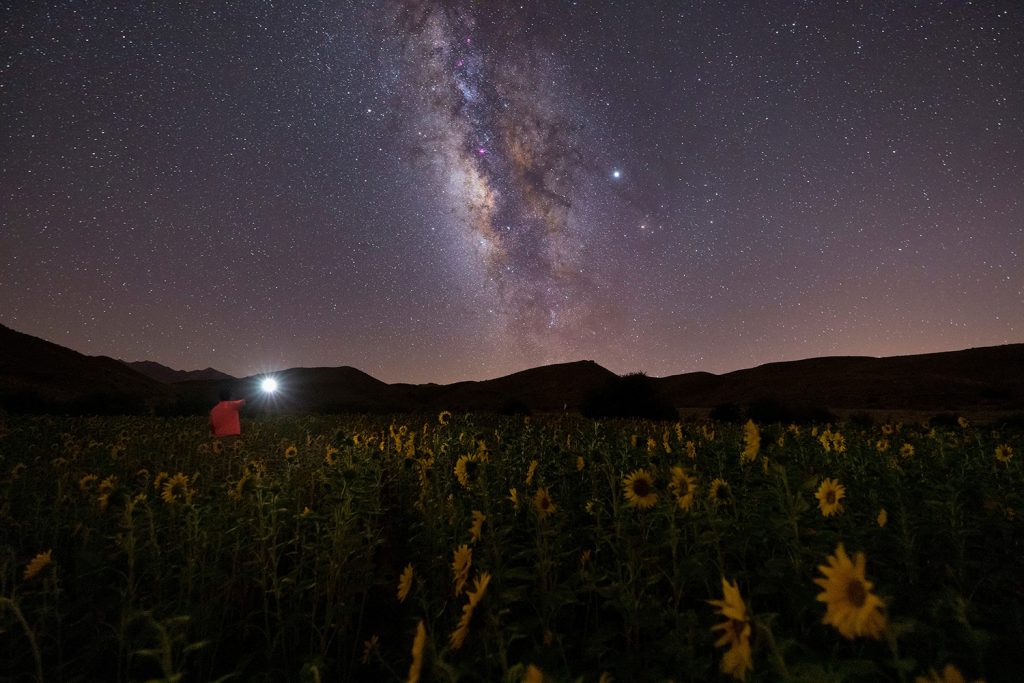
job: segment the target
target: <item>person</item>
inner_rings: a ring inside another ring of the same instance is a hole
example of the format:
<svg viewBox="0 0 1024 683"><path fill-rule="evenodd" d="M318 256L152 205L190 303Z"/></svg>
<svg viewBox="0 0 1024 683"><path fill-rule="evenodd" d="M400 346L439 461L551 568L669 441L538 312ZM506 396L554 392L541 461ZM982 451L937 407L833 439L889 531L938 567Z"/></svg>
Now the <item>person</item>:
<svg viewBox="0 0 1024 683"><path fill-rule="evenodd" d="M231 390L226 388L220 391L219 402L210 411L209 419L211 434L218 437L240 436L240 424L239 411L245 403L245 399L231 400Z"/></svg>

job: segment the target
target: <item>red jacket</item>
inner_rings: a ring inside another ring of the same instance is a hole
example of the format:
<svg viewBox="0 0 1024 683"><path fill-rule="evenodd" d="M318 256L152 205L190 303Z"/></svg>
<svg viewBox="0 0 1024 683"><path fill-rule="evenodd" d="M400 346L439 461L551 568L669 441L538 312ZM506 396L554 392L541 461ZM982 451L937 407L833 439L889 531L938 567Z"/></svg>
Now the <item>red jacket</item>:
<svg viewBox="0 0 1024 683"><path fill-rule="evenodd" d="M211 409L209 418L211 433L215 436L225 436L240 435L240 426L239 411L245 403L245 400L235 400L231 401L221 401Z"/></svg>

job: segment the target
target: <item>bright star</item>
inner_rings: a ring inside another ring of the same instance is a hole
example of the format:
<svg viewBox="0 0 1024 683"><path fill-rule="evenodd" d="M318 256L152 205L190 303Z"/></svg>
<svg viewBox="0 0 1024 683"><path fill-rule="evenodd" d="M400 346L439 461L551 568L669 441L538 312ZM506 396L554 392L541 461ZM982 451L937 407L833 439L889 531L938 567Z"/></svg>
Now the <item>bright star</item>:
<svg viewBox="0 0 1024 683"><path fill-rule="evenodd" d="M621 172L618 170L613 170L612 175L613 179L619 179L621 176Z"/></svg>

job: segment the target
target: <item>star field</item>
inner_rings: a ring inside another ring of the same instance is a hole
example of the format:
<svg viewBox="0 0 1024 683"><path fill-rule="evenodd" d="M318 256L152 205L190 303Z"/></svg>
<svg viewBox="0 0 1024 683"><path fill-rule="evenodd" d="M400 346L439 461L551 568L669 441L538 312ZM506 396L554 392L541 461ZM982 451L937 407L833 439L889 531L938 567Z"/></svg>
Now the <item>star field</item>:
<svg viewBox="0 0 1024 683"><path fill-rule="evenodd" d="M589 358L617 372L723 372L767 362L826 355L896 355L1024 341L1024 10L1015 2L847 3L466 2L142 3L0 3L0 323L89 354L152 360L183 370L211 366L238 376L287 367L353 365L385 381L440 382L493 377L540 364Z"/></svg>

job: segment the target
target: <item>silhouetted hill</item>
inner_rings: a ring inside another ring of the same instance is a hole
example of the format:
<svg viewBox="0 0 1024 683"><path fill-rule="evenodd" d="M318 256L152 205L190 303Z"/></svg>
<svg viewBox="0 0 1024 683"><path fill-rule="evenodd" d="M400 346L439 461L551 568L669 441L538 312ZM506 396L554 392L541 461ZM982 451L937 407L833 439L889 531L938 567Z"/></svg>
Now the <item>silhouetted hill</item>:
<svg viewBox="0 0 1024 683"><path fill-rule="evenodd" d="M171 379L159 382L135 370L134 366L109 358L87 356L0 325L0 407L19 412L144 412L202 414L216 401L220 389L230 386L235 397L249 399L251 410L387 413L453 411L516 413L563 411L615 416L705 412L716 406L735 404L734 415L755 407L765 413L819 415L828 410L944 411L991 412L1024 411L1024 343L891 358L831 357L768 364L721 375L698 372L658 378L637 375L621 378L591 360L542 366L493 379L440 385L387 384L351 367L295 368L274 373L282 388L271 397L259 390L260 375L237 379L210 369L196 372L215 376L195 379L195 372L182 374L158 364L145 364L145 369Z"/></svg>
<svg viewBox="0 0 1024 683"><path fill-rule="evenodd" d="M1024 343L938 353L881 358L865 357L828 357L767 364L718 376L705 373L680 374L657 380L678 409L704 408L725 403L748 404L769 398L786 405L835 409L891 409L933 411L965 409L1024 410Z"/></svg>
<svg viewBox="0 0 1024 683"><path fill-rule="evenodd" d="M189 371L177 370L153 361L136 361L132 362L122 361L134 370L154 380L165 383L174 383L186 381L212 381L234 380L232 376L210 367L200 370L193 370Z"/></svg>
<svg viewBox="0 0 1024 683"><path fill-rule="evenodd" d="M483 411L504 413L580 411L588 394L617 376L593 361L588 360L543 366L485 381L465 381L447 385L415 385L401 384L391 385L403 402L413 404L425 410Z"/></svg>
<svg viewBox="0 0 1024 683"><path fill-rule="evenodd" d="M13 412L125 413L143 412L172 400L172 392L162 384L139 373L117 360L102 356L87 356L67 348L0 325L0 407Z"/></svg>

